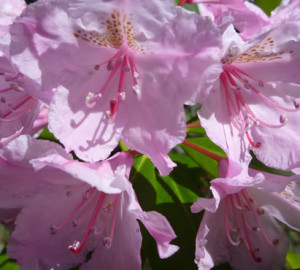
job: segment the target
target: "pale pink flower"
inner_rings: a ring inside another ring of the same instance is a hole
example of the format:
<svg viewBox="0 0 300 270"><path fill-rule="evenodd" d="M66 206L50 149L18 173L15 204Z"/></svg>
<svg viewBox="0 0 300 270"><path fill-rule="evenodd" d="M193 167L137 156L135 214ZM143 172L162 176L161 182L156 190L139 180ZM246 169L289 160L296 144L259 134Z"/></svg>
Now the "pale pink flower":
<svg viewBox="0 0 300 270"><path fill-rule="evenodd" d="M43 88L57 88L50 107L49 120L49 128L65 146L67 151L73 150L81 159L94 162L107 157L115 147L120 139L134 150L148 155L163 175L168 174L174 165L167 155L171 148L183 141L185 134L185 121L183 103L194 104L205 99L220 71L219 58L219 39L218 30L209 19L205 19L173 5L172 1L153 0L149 1L110 1L78 0L64 1L41 2L29 6L12 29L16 42L12 44L14 59L23 73L34 79L41 78ZM33 66L24 65L24 59L30 59ZM41 67L40 74L34 66Z"/></svg>
<svg viewBox="0 0 300 270"><path fill-rule="evenodd" d="M163 258L170 256L179 248L169 243L176 237L166 218L156 212L144 212L137 201L134 191L128 179L133 159L129 152L119 153L105 161L91 164L75 161L58 145L50 142L34 140L28 136L22 135L1 150L0 193L1 208L8 210L12 208L23 208L15 220L15 227L11 235L8 247L8 254L15 259L23 270L42 269L69 269L79 264L81 269L141 269L140 249L142 239L137 219L141 221L157 242L159 255ZM86 255L91 252L91 259L86 262Z"/></svg>
<svg viewBox="0 0 300 270"><path fill-rule="evenodd" d="M244 0L189 0L188 3L193 4L199 3L198 4L199 9L202 16L207 16L213 19L218 25L222 25L226 21L225 17L232 17L234 21L233 22L234 27L238 31L240 35L244 40L248 40L251 38L264 27L270 24L270 18L265 14L263 10L256 5Z"/></svg>
<svg viewBox="0 0 300 270"><path fill-rule="evenodd" d="M210 269L215 265L225 262L229 262L233 269L241 270L264 269L281 270L285 261L285 256L288 249L287 239L283 230L279 225L276 219L286 224L291 228L300 232L300 220L294 217L299 215L300 211L300 200L299 196L300 188L300 182L288 182L296 179L292 177L286 177L258 172L259 171L250 171L252 177L244 173L238 174L230 169L230 161L228 166L228 160L223 160L220 164L221 169L220 176L225 178L219 178L211 182L211 190L213 194L213 199L208 199L200 198L192 207L192 212L199 212L204 209L208 210L204 214L197 236L196 243L196 256L195 260L199 270Z"/></svg>
<svg viewBox="0 0 300 270"><path fill-rule="evenodd" d="M299 21L300 17L300 1L298 0L288 0L286 1L282 1L279 7L272 11L271 17L270 19L273 24L279 24L288 21Z"/></svg>
<svg viewBox="0 0 300 270"><path fill-rule="evenodd" d="M232 27L227 28L223 35L223 71L218 82L198 113L201 123L205 128L209 137L223 148L231 139L236 142L239 138L240 142L233 146L240 154L249 149L253 150L256 156L268 166L288 170L299 167L300 162L299 113L300 101L300 83L298 74L299 64L298 57L299 53L300 25L297 21L283 24L259 35L246 44L241 40ZM239 162L238 156L234 159ZM226 134L226 141L223 134Z"/></svg>

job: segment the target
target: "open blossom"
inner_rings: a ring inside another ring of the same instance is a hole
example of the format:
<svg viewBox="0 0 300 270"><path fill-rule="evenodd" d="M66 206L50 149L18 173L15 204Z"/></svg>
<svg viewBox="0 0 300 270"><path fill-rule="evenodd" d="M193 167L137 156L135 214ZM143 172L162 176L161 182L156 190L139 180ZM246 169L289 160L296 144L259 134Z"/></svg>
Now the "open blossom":
<svg viewBox="0 0 300 270"><path fill-rule="evenodd" d="M57 88L50 106L49 121L49 128L65 146L67 151L74 150L77 156L84 160L94 162L107 157L116 146L120 139L132 149L148 155L163 175L167 175L175 164L168 158L167 153L185 138L185 121L183 103L193 104L204 99L209 92L220 71L219 54L219 39L218 30L208 18L204 19L183 9L173 6L173 2L157 0L147 1L101 1L63 0L61 1L46 1L30 5L13 27L12 32L15 38L12 47L15 62L25 74L32 78L41 80L42 86L48 89ZM33 66L21 65L29 59Z"/></svg>
<svg viewBox="0 0 300 270"><path fill-rule="evenodd" d="M91 164L72 160L59 145L50 142L34 140L28 136L22 135L0 151L1 155L0 163L1 169L0 174L1 198L1 208L9 211L18 208L23 209L15 218L15 227L11 235L7 249L10 256L16 259L21 268L25 270L40 269L68 269L80 265L80 269L141 269L140 250L142 240L137 219L141 221L157 242L159 255L163 258L170 256L177 251L178 247L170 244L175 235L167 220L157 212L143 212L137 201L134 191L128 179L133 159L129 152L119 153L105 161ZM92 258L86 262L86 257L90 253Z"/></svg>
<svg viewBox="0 0 300 270"><path fill-rule="evenodd" d="M216 143L223 146L220 142L225 139L218 134L227 134L227 139L239 137L241 142L234 147L243 150L251 149L260 160L269 166L288 170L299 167L300 159L299 153L300 149L299 127L300 105L299 91L300 89L298 72L299 66L298 62L300 30L298 21L282 24L263 33L256 37L248 43L244 43L235 32L232 26L223 33L223 71L209 98L204 103L199 112L199 116L201 123L205 128L209 137Z"/></svg>
<svg viewBox="0 0 300 270"><path fill-rule="evenodd" d="M198 4L199 9L202 16L208 16L212 18L218 25L222 25L226 21L225 18L228 17L233 17L233 24L235 28L239 33L241 37L245 40L249 40L251 38L265 26L270 25L270 18L265 14L263 10L256 5L244 0L188 0L187 3L194 4Z"/></svg>
<svg viewBox="0 0 300 270"><path fill-rule="evenodd" d="M232 171L230 162L223 160L220 164L220 176L225 178L219 178L211 182L211 189L214 197L210 199L199 198L197 202L192 206L192 212L198 212L206 208L197 236L196 243L196 256L195 260L199 270L211 269L215 265L225 262L229 262L233 269L241 270L264 269L281 270L285 261L285 256L288 249L288 245L286 237L282 229L279 225L276 219L286 224L291 228L300 232L300 220L294 217L300 214L300 200L299 195L300 185L300 181L288 182L296 178L292 178L269 174L256 171L251 171L251 176L244 174L240 174Z"/></svg>

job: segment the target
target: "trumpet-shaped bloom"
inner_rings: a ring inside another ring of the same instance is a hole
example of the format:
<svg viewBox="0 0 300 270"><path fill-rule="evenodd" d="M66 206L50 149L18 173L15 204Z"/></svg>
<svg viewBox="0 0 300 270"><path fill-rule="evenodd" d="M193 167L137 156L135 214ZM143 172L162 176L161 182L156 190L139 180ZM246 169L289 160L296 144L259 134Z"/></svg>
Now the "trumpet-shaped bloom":
<svg viewBox="0 0 300 270"><path fill-rule="evenodd" d="M240 138L240 142L235 147L241 153L247 149L252 149L258 158L268 166L289 170L298 167L300 162L299 154L300 149L299 126L299 106L300 102L299 93L300 87L297 72L299 65L298 59L299 55L299 42L300 34L298 21L280 25L261 34L248 43L244 43L230 26L223 34L223 71L209 98L204 103L199 113L200 120L210 138L216 143L224 147L224 138L218 134L226 134L227 142L232 138Z"/></svg>
<svg viewBox="0 0 300 270"><path fill-rule="evenodd" d="M44 1L29 6L12 29L15 40L12 45L14 60L25 74L34 79L40 78L44 88L56 88L56 92L50 106L49 122L51 130L64 145L68 151L74 150L81 159L93 162L107 157L115 147L120 139L133 149L149 156L163 175L167 175L175 164L167 156L169 150L185 138L185 121L183 103L193 104L204 99L209 92L220 71L218 30L209 19L205 19L173 5L172 1L124 1L86 1L78 0L64 1ZM23 65L29 58L31 65ZM37 70L36 66L40 67L41 71Z"/></svg>
<svg viewBox="0 0 300 270"><path fill-rule="evenodd" d="M143 212L137 201L135 194L128 178L133 159L129 152L119 153L107 160L99 163L85 163L72 160L69 154L65 153L63 148L54 143L34 140L28 136L23 135L10 143L1 152L1 178L0 185L7 188L1 190L1 207L8 210L12 208L23 208L15 220L15 226L8 245L8 254L20 264L21 268L26 270L39 269L69 269L80 264L80 269L141 269L140 250L142 240L137 219L141 220L157 243L159 255L163 258L172 255L178 248L170 243L175 235L167 220L157 212ZM87 254L91 254L90 260L86 261Z"/></svg>
<svg viewBox="0 0 300 270"><path fill-rule="evenodd" d="M300 207L298 194L300 186L298 182L287 183L296 179L287 177L268 174L263 174L256 171L251 171L252 177L242 174L237 174L228 167L227 161L223 160L220 165L221 169L220 178L211 182L211 189L214 197L210 199L199 198L198 200L192 207L192 212L198 212L206 208L206 210L199 229L196 241L196 256L195 260L199 270L210 269L215 265L225 262L229 262L233 269L243 270L258 269L270 269L279 270L283 267L288 246L286 237L282 229L277 222L276 219L286 224L295 230L300 230L300 221L294 217L299 215ZM223 170L226 174L221 174Z"/></svg>

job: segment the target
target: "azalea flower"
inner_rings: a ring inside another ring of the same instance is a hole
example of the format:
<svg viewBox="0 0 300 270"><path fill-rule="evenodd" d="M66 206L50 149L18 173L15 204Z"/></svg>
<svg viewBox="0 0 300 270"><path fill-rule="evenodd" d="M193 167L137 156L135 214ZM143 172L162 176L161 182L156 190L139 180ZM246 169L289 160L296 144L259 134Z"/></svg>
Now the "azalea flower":
<svg viewBox="0 0 300 270"><path fill-rule="evenodd" d="M15 40L11 47L14 61L25 75L41 81L43 88L57 90L50 105L49 128L64 145L67 151L74 150L78 157L87 161L94 162L106 158L121 140L132 149L149 156L162 175L167 175L175 165L167 155L171 148L183 141L185 134L185 120L183 103L193 104L204 99L209 92L220 71L219 54L219 37L218 30L209 19L205 19L173 5L172 1L122 1L66 0L62 1L46 1L30 5L11 29Z"/></svg>
<svg viewBox="0 0 300 270"><path fill-rule="evenodd" d="M272 28L256 37L248 43L244 43L235 32L232 26L228 27L223 35L223 70L209 98L204 102L199 114L201 124L206 130L209 137L217 144L224 148L224 138L219 134L226 134L226 144L232 137L234 141L239 137L240 142L234 146L241 153L248 149L252 149L258 159L268 166L288 170L299 167L300 158L299 153L300 149L299 132L299 93L300 87L297 72L299 65L297 60L299 47L298 43L300 35L298 22L291 22ZM239 163L239 156L235 160Z"/></svg>
<svg viewBox="0 0 300 270"><path fill-rule="evenodd" d="M233 24L235 28L239 33L241 37L245 40L249 40L251 38L264 27L270 24L270 18L265 14L263 10L256 5L244 0L188 0L187 3L192 4L198 4L199 9L202 16L207 16L211 18L219 25L226 23L229 19L228 17L233 17Z"/></svg>
<svg viewBox="0 0 300 270"><path fill-rule="evenodd" d="M80 162L71 159L70 155L65 153L64 149L58 145L51 142L35 140L28 136L23 135L10 143L1 152L0 166L2 166L0 174L1 195L0 204L2 209L18 208L22 209L15 219L15 227L11 235L7 249L9 256L16 259L22 269L68 269L80 265L80 269L141 269L140 251L142 239L137 219L142 222L157 242L159 255L163 258L170 256L179 248L169 243L176 237L166 218L156 212L144 212L140 207L128 178L133 161L132 155L128 152L119 153L105 161L93 164ZM87 254L91 254L91 259L86 261Z"/></svg>
<svg viewBox="0 0 300 270"><path fill-rule="evenodd" d="M299 219L295 219L295 216L299 215L300 207L300 200L299 195L300 182L291 177L286 177L259 172L254 170L250 171L251 176L244 173L238 173L231 169L232 163L226 159L221 161L220 166L220 178L216 179L211 182L211 190L213 194L213 198L209 199L201 198L192 206L192 212L199 212L206 208L197 236L196 243L196 256L195 261L199 269L210 269L215 265L225 262L229 262L233 269L243 270L258 269L282 269L285 261L285 256L288 249L288 243L284 232L277 222L276 219L286 224L291 228L300 232L300 224Z"/></svg>

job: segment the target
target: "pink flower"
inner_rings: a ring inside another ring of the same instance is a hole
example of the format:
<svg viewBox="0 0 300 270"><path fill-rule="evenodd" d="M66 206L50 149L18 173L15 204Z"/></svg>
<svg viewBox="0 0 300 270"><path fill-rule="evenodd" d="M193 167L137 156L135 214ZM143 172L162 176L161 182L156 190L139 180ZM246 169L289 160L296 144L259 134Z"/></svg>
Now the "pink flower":
<svg viewBox="0 0 300 270"><path fill-rule="evenodd" d="M22 269L68 269L77 265L81 265L80 269L141 269L140 250L142 240L137 218L142 222L157 242L159 255L163 258L170 256L179 248L169 243L176 237L166 218L155 212L143 212L137 201L135 194L128 178L133 159L129 152L122 152L101 163L84 163L72 160L69 154L65 153L63 148L53 143L45 141L38 141L23 135L9 144L2 150L0 164L5 169L0 172L0 185L5 188L8 183L5 194L0 191L2 204L2 195L6 196L3 208L8 209L22 206L22 210L16 217L15 226L8 245L8 253L11 257L16 259ZM92 253L91 259L86 262L87 253Z"/></svg>
<svg viewBox="0 0 300 270"><path fill-rule="evenodd" d="M287 1L283 0L278 8L277 7L274 11L273 10L271 15L272 15L270 19L272 23L277 24L279 24L288 21L299 21L300 17L299 13L300 9L300 1L298 0L289 0Z"/></svg>
<svg viewBox="0 0 300 270"><path fill-rule="evenodd" d="M199 114L200 121L205 128L209 137L222 147L226 147L225 143L231 140L240 142L233 147L241 154L248 149L253 150L256 156L268 166L288 170L298 167L300 162L299 115L300 100L299 95L300 86L297 71L299 67L298 57L299 51L300 26L298 22L282 24L259 35L247 43L242 42L231 26L223 33L223 71L209 98L204 102ZM226 134L226 140L218 134ZM239 162L238 154L235 161Z"/></svg>
<svg viewBox="0 0 300 270"><path fill-rule="evenodd" d="M228 168L227 175L220 174L225 178L219 178L211 182L211 189L214 197L210 199L199 198L197 202L192 206L192 212L198 212L206 208L197 236L196 243L196 257L195 261L199 269L210 269L215 265L225 262L229 262L233 269L243 270L258 269L270 269L279 270L283 267L288 246L286 237L282 229L277 222L276 219L286 224L291 228L300 232L300 221L294 217L299 215L300 209L300 201L298 196L300 189L300 182L288 182L296 179L281 176L251 171L251 177L244 174L237 174L228 167L227 160L223 160L219 165L224 172Z"/></svg>
<svg viewBox="0 0 300 270"><path fill-rule="evenodd" d="M244 40L248 40L251 38L264 27L270 24L270 20L263 10L256 5L244 0L189 0L188 3L192 4L199 3L200 14L204 16L208 16L212 18L218 25L222 25L226 21L225 17L233 17L233 24L240 34L240 35Z"/></svg>
<svg viewBox="0 0 300 270"><path fill-rule="evenodd" d="M42 128L48 123L48 119L44 118L42 123L35 123L35 122L44 106L44 104L29 94L30 92L39 87L37 83L20 73L10 61L9 55L0 59L0 148L7 144L7 143L21 134L34 134Z"/></svg>
<svg viewBox="0 0 300 270"><path fill-rule="evenodd" d="M129 1L115 1L73 0L30 5L24 14L13 27L12 32L16 40L12 45L14 60L25 74L32 78L42 78L42 86L48 89L56 88L56 92L52 101L49 116L50 129L65 146L68 151L74 150L81 159L93 162L106 158L116 146L120 139L134 150L148 155L163 175L168 174L174 165L167 155L171 148L183 141L185 134L185 121L183 103L194 104L205 99L220 71L219 59L219 42L218 31L209 19L203 19L180 8L174 7L172 1ZM30 59L35 65L41 67L41 74L34 68L22 65L25 59ZM28 44L23 47L19 44Z"/></svg>

